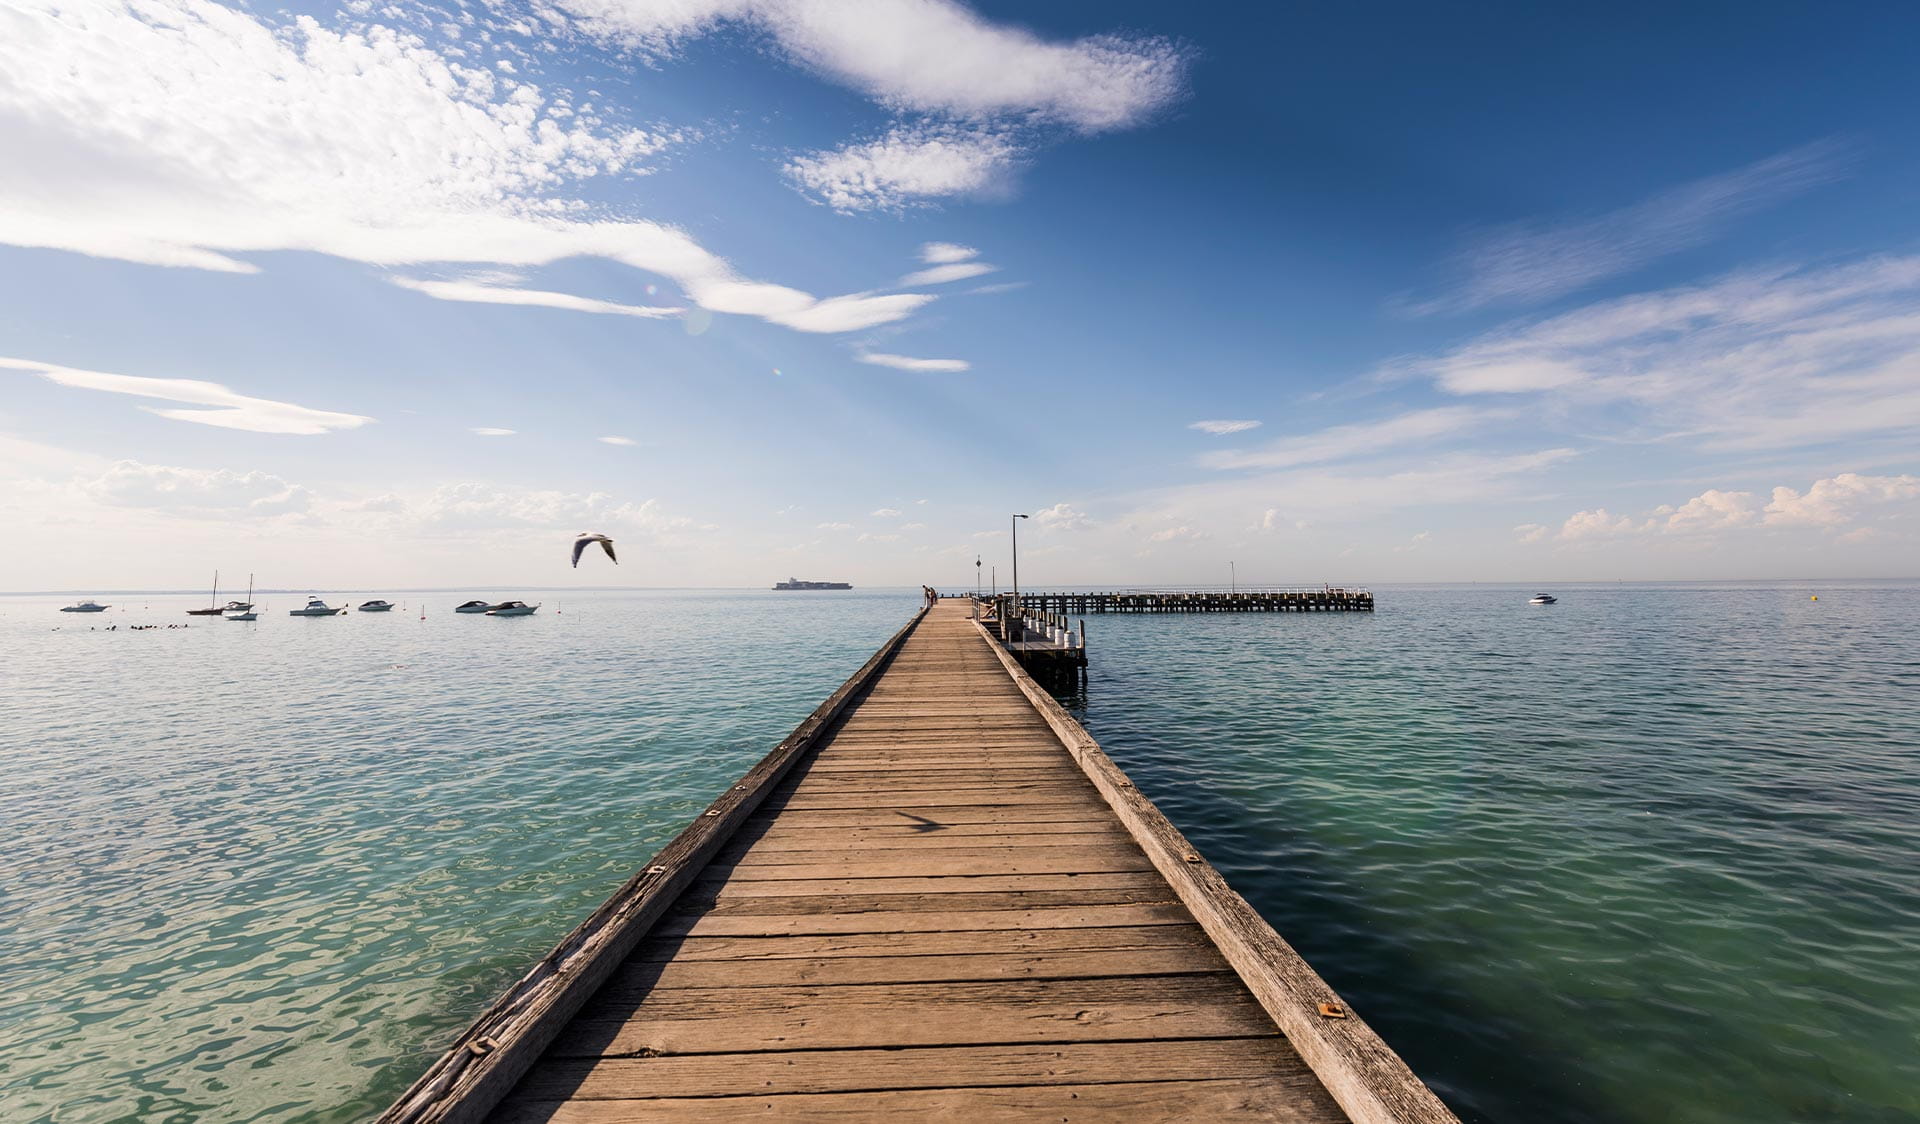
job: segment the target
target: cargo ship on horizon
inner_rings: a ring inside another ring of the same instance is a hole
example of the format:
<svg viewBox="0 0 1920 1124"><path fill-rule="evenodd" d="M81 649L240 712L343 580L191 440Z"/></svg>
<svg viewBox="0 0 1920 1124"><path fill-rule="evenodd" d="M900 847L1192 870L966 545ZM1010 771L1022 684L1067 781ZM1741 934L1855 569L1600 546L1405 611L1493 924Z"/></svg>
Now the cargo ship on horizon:
<svg viewBox="0 0 1920 1124"><path fill-rule="evenodd" d="M796 590L849 590L853 588L849 583L824 581L806 581L791 577L785 581L776 584L772 589L781 591Z"/></svg>

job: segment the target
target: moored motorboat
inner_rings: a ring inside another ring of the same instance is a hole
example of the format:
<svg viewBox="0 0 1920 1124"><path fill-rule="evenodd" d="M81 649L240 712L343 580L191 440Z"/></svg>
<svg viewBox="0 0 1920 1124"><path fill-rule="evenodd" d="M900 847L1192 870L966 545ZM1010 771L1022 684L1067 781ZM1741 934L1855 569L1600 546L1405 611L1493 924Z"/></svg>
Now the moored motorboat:
<svg viewBox="0 0 1920 1124"><path fill-rule="evenodd" d="M105 611L109 606L89 599L78 602L73 605L64 607L59 611L66 612L90 613Z"/></svg>
<svg viewBox="0 0 1920 1124"><path fill-rule="evenodd" d="M391 611L394 607L393 603L380 599L374 599L362 603L357 607L359 612L384 612Z"/></svg>
<svg viewBox="0 0 1920 1124"><path fill-rule="evenodd" d="M1538 605L1549 605L1557 603L1557 598L1550 594L1542 593L1536 595L1529 600L1529 604Z"/></svg>
<svg viewBox="0 0 1920 1124"><path fill-rule="evenodd" d="M344 614L347 610L343 607L339 608L331 607L318 597L311 597L304 608L289 611L289 615L305 617L324 617Z"/></svg>
<svg viewBox="0 0 1920 1124"><path fill-rule="evenodd" d="M487 609L486 615L503 617L532 615L539 607L538 603L531 605L521 601L508 601L493 606Z"/></svg>
<svg viewBox="0 0 1920 1124"><path fill-rule="evenodd" d="M470 600L455 607L454 612L459 613L486 613L493 607L490 603L483 600Z"/></svg>

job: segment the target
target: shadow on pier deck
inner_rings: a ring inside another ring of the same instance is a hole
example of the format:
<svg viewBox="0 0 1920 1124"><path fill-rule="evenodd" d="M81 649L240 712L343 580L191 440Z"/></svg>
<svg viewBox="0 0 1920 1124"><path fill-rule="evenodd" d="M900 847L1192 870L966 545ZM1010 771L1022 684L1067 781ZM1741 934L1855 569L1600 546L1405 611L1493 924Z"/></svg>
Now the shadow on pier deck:
<svg viewBox="0 0 1920 1124"><path fill-rule="evenodd" d="M968 615L969 604L949 599L916 618L807 721L501 999L381 1119L389 1124L437 1121L557 1122L791 1120L1255 1120L1424 1124L1454 1117L1184 840L1091 740Z"/></svg>

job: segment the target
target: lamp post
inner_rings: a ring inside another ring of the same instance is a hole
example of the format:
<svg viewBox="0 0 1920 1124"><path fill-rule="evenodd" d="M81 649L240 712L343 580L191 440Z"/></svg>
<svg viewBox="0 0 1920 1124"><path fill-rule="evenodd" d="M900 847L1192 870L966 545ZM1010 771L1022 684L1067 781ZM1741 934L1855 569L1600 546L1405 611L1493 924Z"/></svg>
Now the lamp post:
<svg viewBox="0 0 1920 1124"><path fill-rule="evenodd" d="M1013 570L1012 577L1013 609L1015 618L1019 618L1020 608L1020 598L1018 580L1017 541L1017 531L1018 521L1030 518L1024 514L1013 514L1010 519L1010 525L1012 529L1012 562Z"/></svg>
<svg viewBox="0 0 1920 1124"><path fill-rule="evenodd" d="M977 599L981 592L980 570L982 562L980 556L976 554L976 576L975 595Z"/></svg>

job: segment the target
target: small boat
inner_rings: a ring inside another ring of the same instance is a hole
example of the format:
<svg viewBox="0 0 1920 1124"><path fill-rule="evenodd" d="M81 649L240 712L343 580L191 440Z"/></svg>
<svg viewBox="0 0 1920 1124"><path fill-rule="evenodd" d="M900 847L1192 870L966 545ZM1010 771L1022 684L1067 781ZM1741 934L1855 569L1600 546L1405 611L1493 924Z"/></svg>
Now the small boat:
<svg viewBox="0 0 1920 1124"><path fill-rule="evenodd" d="M230 601L223 615L223 619L233 621L257 621L257 616L252 602L253 588L253 575L250 574L247 602Z"/></svg>
<svg viewBox="0 0 1920 1124"><path fill-rule="evenodd" d="M1549 605L1557 603L1557 598L1550 594L1540 593L1530 599L1529 604L1538 605Z"/></svg>
<svg viewBox="0 0 1920 1124"><path fill-rule="evenodd" d="M200 609L187 610L187 615L200 616L216 616L223 615L234 604L230 602L228 606L217 605L218 571L215 571L209 607Z"/></svg>
<svg viewBox="0 0 1920 1124"><path fill-rule="evenodd" d="M66 612L88 613L105 611L109 606L89 599L78 602L73 605L64 607L59 611Z"/></svg>
<svg viewBox="0 0 1920 1124"><path fill-rule="evenodd" d="M486 613L494 606L483 600L471 600L455 607L454 612L459 613Z"/></svg>
<svg viewBox="0 0 1920 1124"><path fill-rule="evenodd" d="M357 608L359 612L387 612L392 610L395 606L390 602L378 598L361 603Z"/></svg>
<svg viewBox="0 0 1920 1124"><path fill-rule="evenodd" d="M289 615L305 617L323 617L344 614L347 610L343 607L337 609L326 604L323 600L316 597L311 597L304 608L289 611Z"/></svg>
<svg viewBox="0 0 1920 1124"><path fill-rule="evenodd" d="M538 603L529 605L521 601L509 601L492 606L486 610L486 615L503 617L510 616L522 616L531 615L540 607Z"/></svg>

